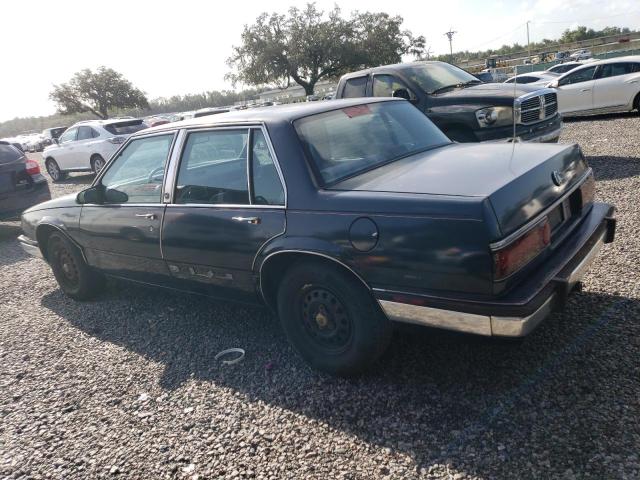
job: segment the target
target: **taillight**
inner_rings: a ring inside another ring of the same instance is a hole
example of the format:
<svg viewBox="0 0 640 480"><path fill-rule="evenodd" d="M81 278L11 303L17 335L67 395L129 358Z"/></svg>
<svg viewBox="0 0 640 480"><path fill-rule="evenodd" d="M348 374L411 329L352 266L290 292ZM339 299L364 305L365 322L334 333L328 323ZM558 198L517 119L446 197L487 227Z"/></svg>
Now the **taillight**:
<svg viewBox="0 0 640 480"><path fill-rule="evenodd" d="M41 173L40 168L38 164L35 160L27 159L25 163L26 169L26 173L30 175L34 175L39 174Z"/></svg>
<svg viewBox="0 0 640 480"><path fill-rule="evenodd" d="M586 206L594 202L596 185L594 175L590 174L580 187L582 207L582 210Z"/></svg>
<svg viewBox="0 0 640 480"><path fill-rule="evenodd" d="M519 238L502 248L493 252L495 273L494 280L501 280L511 275L523 267L539 254L550 244L551 238L551 227L546 217L542 222L524 234Z"/></svg>
<svg viewBox="0 0 640 480"><path fill-rule="evenodd" d="M125 139L125 137L112 137L108 139L109 142L113 144L120 144L124 143Z"/></svg>

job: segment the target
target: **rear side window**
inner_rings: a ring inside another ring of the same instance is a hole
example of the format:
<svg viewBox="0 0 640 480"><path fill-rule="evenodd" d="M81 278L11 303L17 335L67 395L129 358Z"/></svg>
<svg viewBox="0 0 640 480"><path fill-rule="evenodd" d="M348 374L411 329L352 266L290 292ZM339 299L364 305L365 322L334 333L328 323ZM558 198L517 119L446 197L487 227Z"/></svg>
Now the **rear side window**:
<svg viewBox="0 0 640 480"><path fill-rule="evenodd" d="M602 66L599 74L599 78L605 78L612 77L629 74L635 72L634 67L636 64L628 62L622 63L607 64Z"/></svg>
<svg viewBox="0 0 640 480"><path fill-rule="evenodd" d="M252 203L263 205L284 205L284 190L279 176L262 130L254 130L252 137L251 160L252 188Z"/></svg>
<svg viewBox="0 0 640 480"><path fill-rule="evenodd" d="M98 132L92 128L87 126L81 126L83 127L79 127L77 140L85 140L95 138L99 136Z"/></svg>
<svg viewBox="0 0 640 480"><path fill-rule="evenodd" d="M105 125L104 124L104 128L110 133L114 135L127 135L132 134L146 128L142 120L137 119L135 120L131 120L113 123Z"/></svg>
<svg viewBox="0 0 640 480"><path fill-rule="evenodd" d="M357 98L366 96L366 88L368 77L364 76L360 77L351 78L345 81L345 85L343 91L342 98Z"/></svg>
<svg viewBox="0 0 640 480"><path fill-rule="evenodd" d="M189 134L183 153L177 180L176 195L176 203L183 204L222 204L245 205L250 203L249 196L247 173L247 154L248 132L245 128L241 130L226 130L199 132Z"/></svg>
<svg viewBox="0 0 640 480"><path fill-rule="evenodd" d="M0 144L0 165L12 163L14 162L24 155L14 147L10 145Z"/></svg>

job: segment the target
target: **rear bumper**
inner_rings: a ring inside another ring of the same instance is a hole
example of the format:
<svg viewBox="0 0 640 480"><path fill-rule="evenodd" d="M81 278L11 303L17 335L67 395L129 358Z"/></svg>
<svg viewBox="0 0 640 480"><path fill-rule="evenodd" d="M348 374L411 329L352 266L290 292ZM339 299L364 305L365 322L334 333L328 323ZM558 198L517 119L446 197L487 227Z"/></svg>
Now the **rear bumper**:
<svg viewBox="0 0 640 480"><path fill-rule="evenodd" d="M43 259L43 255L36 240L32 240L24 235L19 235L18 240L19 244L23 251L32 256Z"/></svg>
<svg viewBox="0 0 640 480"><path fill-rule="evenodd" d="M0 199L1 203L0 212L0 220L17 219L23 211L30 207L51 199L51 195L47 181L43 179L43 181L35 183L31 189L27 190L20 190L12 193L5 197Z"/></svg>
<svg viewBox="0 0 640 480"><path fill-rule="evenodd" d="M526 283L522 289L497 300L472 302L430 297L403 292L393 292L373 289L380 305L389 320L488 336L519 337L527 335L554 311L562 308L568 296L575 286L583 277L604 244L613 241L615 229L614 208L605 204L596 204L575 237L543 267L545 271L539 274L534 285L530 282Z"/></svg>

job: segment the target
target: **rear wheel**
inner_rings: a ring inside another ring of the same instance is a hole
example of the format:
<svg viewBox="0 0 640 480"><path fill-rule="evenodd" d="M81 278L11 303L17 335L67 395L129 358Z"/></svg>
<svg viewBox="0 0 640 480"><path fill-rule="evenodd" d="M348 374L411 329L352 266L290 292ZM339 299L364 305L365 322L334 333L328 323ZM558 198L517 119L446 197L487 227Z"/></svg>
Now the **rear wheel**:
<svg viewBox="0 0 640 480"><path fill-rule="evenodd" d="M634 108L640 115L640 93L638 93L634 101Z"/></svg>
<svg viewBox="0 0 640 480"><path fill-rule="evenodd" d="M106 162L105 161L101 156L96 154L91 159L91 164L93 171L97 174L101 171L104 166Z"/></svg>
<svg viewBox="0 0 640 480"><path fill-rule="evenodd" d="M49 157L45 162L46 169L53 182L58 182L63 180L67 177L66 173L61 171L59 166L55 160Z"/></svg>
<svg viewBox="0 0 640 480"><path fill-rule="evenodd" d="M387 348L392 330L390 322L385 318L369 292L359 281L337 269L319 262L305 262L294 265L285 275L278 290L278 311L283 328L289 340L302 357L315 368L335 375L353 375L361 372L373 363Z"/></svg>
<svg viewBox="0 0 640 480"><path fill-rule="evenodd" d="M86 300L92 298L102 291L104 284L104 277L100 274L89 267L84 260L77 247L61 234L57 233L52 233L47 242L47 258L57 281L62 291L68 296L77 300Z"/></svg>

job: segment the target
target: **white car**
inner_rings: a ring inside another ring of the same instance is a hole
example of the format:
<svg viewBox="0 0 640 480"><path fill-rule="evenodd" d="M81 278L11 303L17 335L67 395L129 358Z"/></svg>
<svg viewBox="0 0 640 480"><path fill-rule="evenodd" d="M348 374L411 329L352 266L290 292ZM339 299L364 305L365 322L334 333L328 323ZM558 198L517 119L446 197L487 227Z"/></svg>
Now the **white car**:
<svg viewBox="0 0 640 480"><path fill-rule="evenodd" d="M566 115L603 113L623 111L640 110L640 56L629 56L607 59L586 64L570 71L551 82L546 86L556 89L560 113Z"/></svg>
<svg viewBox="0 0 640 480"><path fill-rule="evenodd" d="M592 58L592 53L590 50L586 49L582 49L574 52L569 56L570 59L576 61L584 60Z"/></svg>
<svg viewBox="0 0 640 480"><path fill-rule="evenodd" d="M543 86L558 76L558 73L543 72L534 72L519 74L508 79L503 83L508 83L527 84L534 85L539 84Z"/></svg>
<svg viewBox="0 0 640 480"><path fill-rule="evenodd" d="M88 171L99 172L110 158L131 134L147 127L141 119L121 119L97 120L79 122L68 128L53 145L48 146L42 153L47 171L54 182L64 180L69 172Z"/></svg>

